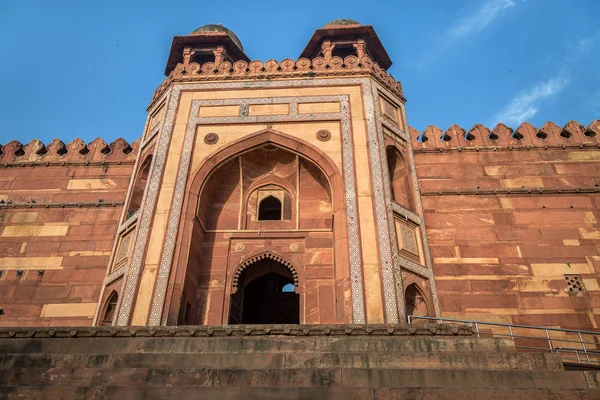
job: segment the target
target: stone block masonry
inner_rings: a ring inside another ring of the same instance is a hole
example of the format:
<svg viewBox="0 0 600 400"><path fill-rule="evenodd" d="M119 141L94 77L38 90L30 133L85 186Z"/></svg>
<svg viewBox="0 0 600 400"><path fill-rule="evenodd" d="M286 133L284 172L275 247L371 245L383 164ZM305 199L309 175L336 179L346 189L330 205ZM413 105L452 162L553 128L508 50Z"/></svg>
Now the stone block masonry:
<svg viewBox="0 0 600 400"><path fill-rule="evenodd" d="M475 338L468 327L435 324L418 326L394 325L295 325L249 325L233 327L174 327L150 329L141 327L68 329L0 329L0 397L10 399L24 398L33 399L109 399L116 398L163 399L168 398L243 399L394 399L398 398L431 399L598 399L598 372L565 371L558 354L542 353L516 353L510 340Z"/></svg>
<svg viewBox="0 0 600 400"><path fill-rule="evenodd" d="M478 124L468 131L453 125L445 132L431 125L422 133L411 130L415 158L436 282L443 316L494 322L590 329L596 329L600 323L598 308L600 300L600 121L596 120L587 127L571 121L562 128L550 122L539 129L524 123L515 131L501 124L490 130ZM574 275L579 279L581 290L574 290L569 278Z"/></svg>
<svg viewBox="0 0 600 400"><path fill-rule="evenodd" d="M91 325L124 202L136 155L137 141L131 145L121 139L109 144L99 139L87 144L77 139L66 145L58 140L46 145L36 140L24 145L15 141L0 147L0 309L4 310L0 318L0 326L80 326Z"/></svg>

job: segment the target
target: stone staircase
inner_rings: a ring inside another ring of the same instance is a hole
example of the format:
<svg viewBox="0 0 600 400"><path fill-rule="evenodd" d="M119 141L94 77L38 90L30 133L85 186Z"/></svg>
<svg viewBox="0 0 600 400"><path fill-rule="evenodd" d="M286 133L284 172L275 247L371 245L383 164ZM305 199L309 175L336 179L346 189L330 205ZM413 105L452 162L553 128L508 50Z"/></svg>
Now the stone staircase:
<svg viewBox="0 0 600 400"><path fill-rule="evenodd" d="M510 340L475 338L467 326L431 325L367 325L255 326L130 328L0 328L0 399L220 399L461 399L525 399L529 400L564 399L600 399L600 373L587 371L565 371L558 354L546 353L518 353Z"/></svg>

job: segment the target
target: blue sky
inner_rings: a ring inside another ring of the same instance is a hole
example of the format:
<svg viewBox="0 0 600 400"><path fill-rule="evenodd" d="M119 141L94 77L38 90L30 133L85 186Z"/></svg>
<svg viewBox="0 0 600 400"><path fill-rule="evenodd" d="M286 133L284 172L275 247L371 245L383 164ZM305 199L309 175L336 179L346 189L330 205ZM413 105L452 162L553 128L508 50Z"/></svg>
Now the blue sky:
<svg viewBox="0 0 600 400"><path fill-rule="evenodd" d="M88 142L99 136L109 142L121 136L131 142L140 136L152 93L164 78L163 72L172 37L186 34L204 24L221 23L239 36L250 58L259 60L297 58L315 29L336 18L351 18L374 26L394 63L389 71L404 85L409 124L420 130L432 124L444 129L455 123L467 128L479 122L492 127L498 120L516 128L523 121L529 121L538 127L548 119L562 125L572 118L586 125L600 116L600 2L596 0L463 0L321 1L305 0L298 2L265 0L258 2L232 0L215 2L180 0L176 2L158 1L0 0L0 144L16 139L24 143L36 138L46 143L57 137L67 143L77 136Z"/></svg>

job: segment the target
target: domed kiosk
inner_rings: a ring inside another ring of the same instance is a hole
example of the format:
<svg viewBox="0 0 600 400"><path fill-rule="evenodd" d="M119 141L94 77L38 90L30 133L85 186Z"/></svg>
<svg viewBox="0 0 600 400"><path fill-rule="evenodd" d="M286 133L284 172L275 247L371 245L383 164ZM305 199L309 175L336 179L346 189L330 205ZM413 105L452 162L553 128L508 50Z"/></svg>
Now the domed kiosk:
<svg viewBox="0 0 600 400"><path fill-rule="evenodd" d="M300 56L311 59L320 56L324 58L328 61L331 57L337 56L343 58L349 55L357 56L360 59L365 56L369 56L372 60L376 62L384 69L388 69L392 64L391 60L384 47L371 25L362 25L356 20L340 18L332 21L320 28L316 30L303 51Z"/></svg>
<svg viewBox="0 0 600 400"><path fill-rule="evenodd" d="M223 33L230 37L234 43L243 51L243 47L241 42L237 36L234 32L225 27L220 24L208 24L200 27L193 31L190 35L193 36L202 36L215 35L219 36L223 34Z"/></svg>
<svg viewBox="0 0 600 400"><path fill-rule="evenodd" d="M171 48L164 75L168 75L179 63L183 63L186 68L189 63L194 62L200 64L211 62L218 64L224 61L234 62L239 60L250 61L249 57L244 52L243 47L241 42L235 33L229 29L219 24L207 24L196 29L187 36L178 36L174 37Z"/></svg>
<svg viewBox="0 0 600 400"><path fill-rule="evenodd" d="M349 19L340 18L335 20L331 21L323 27L345 26L355 25L359 26L361 25L358 21L350 19Z"/></svg>

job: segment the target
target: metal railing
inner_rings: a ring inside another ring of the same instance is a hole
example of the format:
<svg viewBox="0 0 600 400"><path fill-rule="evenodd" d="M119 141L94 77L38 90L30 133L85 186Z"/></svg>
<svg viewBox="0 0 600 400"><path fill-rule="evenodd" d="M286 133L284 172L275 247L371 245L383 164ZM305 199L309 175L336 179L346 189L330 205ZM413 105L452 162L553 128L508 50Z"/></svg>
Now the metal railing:
<svg viewBox="0 0 600 400"><path fill-rule="evenodd" d="M486 337L511 338L514 342L517 350L536 352L548 352L559 353L564 363L586 364L600 366L600 332L557 328L548 328L544 327L514 324L508 324L457 319L419 316L408 316L408 324L413 323L417 320L424 320L435 321L439 323L462 323L474 328L477 337L488 336Z"/></svg>

